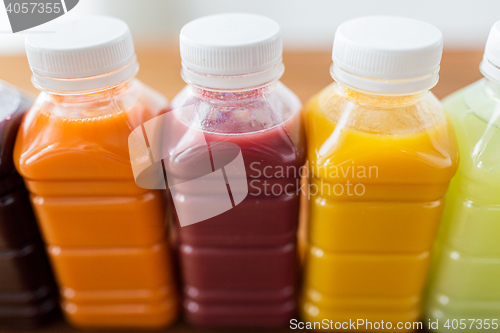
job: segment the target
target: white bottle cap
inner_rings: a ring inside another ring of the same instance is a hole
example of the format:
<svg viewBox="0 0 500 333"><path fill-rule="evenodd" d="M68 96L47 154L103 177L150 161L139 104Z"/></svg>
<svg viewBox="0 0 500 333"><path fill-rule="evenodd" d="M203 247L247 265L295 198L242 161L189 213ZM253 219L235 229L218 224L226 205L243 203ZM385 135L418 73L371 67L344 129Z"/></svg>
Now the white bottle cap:
<svg viewBox="0 0 500 333"><path fill-rule="evenodd" d="M28 61L33 73L32 80L35 86L48 90L65 92L84 91L89 91L112 86L129 79L135 75L138 69L132 36L126 23L113 17L93 16L72 21L62 25L56 33L32 34L27 36L25 42Z"/></svg>
<svg viewBox="0 0 500 333"><path fill-rule="evenodd" d="M280 27L276 22L264 16L240 13L229 13L203 17L190 22L183 27L180 34L180 50L183 68L182 73L183 78L186 82L208 88L219 89L230 89L247 88L260 85L280 78L284 71L284 67L282 63L282 41Z"/></svg>
<svg viewBox="0 0 500 333"><path fill-rule="evenodd" d="M480 70L483 75L500 82L500 21L497 21L492 27L489 34L486 44L483 59L480 65Z"/></svg>
<svg viewBox="0 0 500 333"><path fill-rule="evenodd" d="M437 83L439 68L443 45L443 39L441 31L429 23L409 18L386 16L373 16L354 19L341 24L336 31L332 54L333 63L331 72L334 79L361 90L372 92L395 94L414 92L431 88Z"/></svg>

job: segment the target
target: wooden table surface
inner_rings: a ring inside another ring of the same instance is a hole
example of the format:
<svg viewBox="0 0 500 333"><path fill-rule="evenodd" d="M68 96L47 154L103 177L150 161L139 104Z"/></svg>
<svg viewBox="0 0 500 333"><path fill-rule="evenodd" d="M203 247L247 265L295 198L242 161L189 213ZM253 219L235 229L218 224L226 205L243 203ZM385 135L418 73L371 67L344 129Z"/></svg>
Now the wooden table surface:
<svg viewBox="0 0 500 333"><path fill-rule="evenodd" d="M331 64L331 52L285 52L283 57L286 68L282 82L298 95L303 102L327 85L333 82L328 72ZM140 80L164 94L170 99L185 86L180 76L180 59L176 45L170 48L158 49L141 49L137 50L138 60L141 66L138 76ZM478 68L482 57L482 50L448 50L444 51L440 74L440 81L433 91L438 98L442 98L456 90L482 78ZM11 56L7 57L0 57L0 78L35 95L39 92L31 85L31 73L26 58L22 56ZM260 332L271 332L282 333L293 331L288 329L276 330L237 330L231 329L223 330L219 329L205 330L193 328L181 322L166 330L170 333L204 333L227 332L243 332L247 333ZM77 332L60 320L37 331L41 333L56 332ZM0 333L11 332L7 330L0 330ZM139 332L136 330L129 330L125 332ZM12 332L23 332L17 330Z"/></svg>

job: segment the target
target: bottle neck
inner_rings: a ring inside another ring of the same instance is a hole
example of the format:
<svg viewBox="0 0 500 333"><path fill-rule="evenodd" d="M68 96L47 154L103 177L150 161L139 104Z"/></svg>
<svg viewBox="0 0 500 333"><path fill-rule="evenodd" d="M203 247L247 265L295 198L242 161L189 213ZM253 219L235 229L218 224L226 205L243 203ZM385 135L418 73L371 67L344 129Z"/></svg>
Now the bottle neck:
<svg viewBox="0 0 500 333"><path fill-rule="evenodd" d="M70 94L66 92L50 91L43 91L49 98L50 102L58 104L61 103L68 104L80 104L100 102L106 101L129 90L132 84L132 80L128 80L117 85L110 87L106 87L94 92L84 91L75 91Z"/></svg>
<svg viewBox="0 0 500 333"><path fill-rule="evenodd" d="M50 92L46 91L42 93L43 101L49 104L41 108L46 112L56 117L76 120L81 119L87 119L113 115L128 109L137 103L137 95L133 93L136 80L131 80L106 89L95 92L75 92L72 94L62 94L52 91ZM126 95L126 98L122 97Z"/></svg>
<svg viewBox="0 0 500 333"><path fill-rule="evenodd" d="M139 66L134 55L134 59L124 66L113 71L97 75L85 77L69 78L47 77L42 76L34 72L32 78L33 85L38 89L45 92L61 95L79 95L93 93L97 93L101 91L108 90L127 82L133 79L138 72ZM57 75L67 75L67 73Z"/></svg>
<svg viewBox="0 0 500 333"><path fill-rule="evenodd" d="M439 76L439 66L432 72L419 77L415 77L411 76L406 78L381 78L367 77L351 73L351 72L340 67L335 63L333 63L330 70L330 73L333 79L339 82L342 82L352 87L356 87L360 90L369 92L374 91L380 92L380 94L407 95L411 92L417 92L425 90L429 90L437 84ZM379 76L378 74L373 76Z"/></svg>
<svg viewBox="0 0 500 333"><path fill-rule="evenodd" d="M259 85L247 88L242 88L235 90L214 90L210 88L201 87L193 84L189 84L191 91L193 95L200 99L206 100L210 102L221 102L234 103L246 101L260 97L269 93L273 91L276 87L278 81L274 81Z"/></svg>
<svg viewBox="0 0 500 333"><path fill-rule="evenodd" d="M388 108L406 106L416 104L425 97L429 93L429 89L416 92L403 93L399 94L385 94L374 92L363 91L347 85L337 80L336 91L338 95L357 104L369 105Z"/></svg>
<svg viewBox="0 0 500 333"><path fill-rule="evenodd" d="M485 77L486 86L489 93L497 98L500 98L500 82L489 77Z"/></svg>
<svg viewBox="0 0 500 333"><path fill-rule="evenodd" d="M238 91L237 92L254 89L278 81L284 73L284 66L281 60L271 67L255 72L244 74L210 74L198 72L188 67L183 62L182 67L181 75L185 82L193 86L196 86L205 90L224 92L231 91Z"/></svg>

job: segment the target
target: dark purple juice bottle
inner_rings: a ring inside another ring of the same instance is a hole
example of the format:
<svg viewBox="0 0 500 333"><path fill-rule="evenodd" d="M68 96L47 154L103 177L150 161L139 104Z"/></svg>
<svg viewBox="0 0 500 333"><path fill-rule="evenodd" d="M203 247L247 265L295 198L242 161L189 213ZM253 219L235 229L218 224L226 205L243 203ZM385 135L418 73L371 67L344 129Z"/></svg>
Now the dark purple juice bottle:
<svg viewBox="0 0 500 333"><path fill-rule="evenodd" d="M276 22L261 16L246 14L221 14L202 18L188 23L181 32L181 54L183 61L183 77L188 85L172 102L176 133L183 133L178 145L191 149L171 149L169 158L164 161L176 213L177 238L183 285L185 314L188 321L200 326L247 326L272 327L288 325L296 310L297 272L296 238L299 208L300 167L305 163L305 145L300 116L301 103L291 91L278 81L283 72L280 28ZM226 183L221 186L216 175L223 175ZM190 181L198 181L198 185L188 186ZM200 145L200 137L206 141L206 145ZM200 222L200 216L208 217Z"/></svg>
<svg viewBox="0 0 500 333"><path fill-rule="evenodd" d="M22 180L15 170L12 157L14 144L19 126L24 114L30 107L31 101L14 88L0 81L0 326L31 327L36 326L50 317L56 312L57 304L54 284L35 219L29 201L29 197Z"/></svg>

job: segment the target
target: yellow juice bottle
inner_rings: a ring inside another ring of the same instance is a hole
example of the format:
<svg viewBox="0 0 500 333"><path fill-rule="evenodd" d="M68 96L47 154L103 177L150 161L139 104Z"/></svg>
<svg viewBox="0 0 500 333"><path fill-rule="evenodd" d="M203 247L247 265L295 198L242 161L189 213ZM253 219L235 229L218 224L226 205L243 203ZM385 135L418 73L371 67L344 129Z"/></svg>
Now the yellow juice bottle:
<svg viewBox="0 0 500 333"><path fill-rule="evenodd" d="M308 140L308 158L310 183L309 220L301 310L304 322L312 322L312 328L369 331L391 330L414 331L421 327L421 296L426 278L431 250L443 208L443 197L456 170L458 158L455 138L438 100L428 91L437 83L443 36L435 26L416 20L396 17L365 17L346 22L338 28L334 41L332 75L336 81L311 99L304 110Z"/></svg>
<svg viewBox="0 0 500 333"><path fill-rule="evenodd" d="M431 329L440 332L479 332L483 330L498 330L500 322L500 153L500 27L500 20L492 28L486 45L484 57L480 67L485 78L451 95L443 100L443 106L456 130L461 156L459 171L451 183L436 246L429 282L426 306L426 319Z"/></svg>

